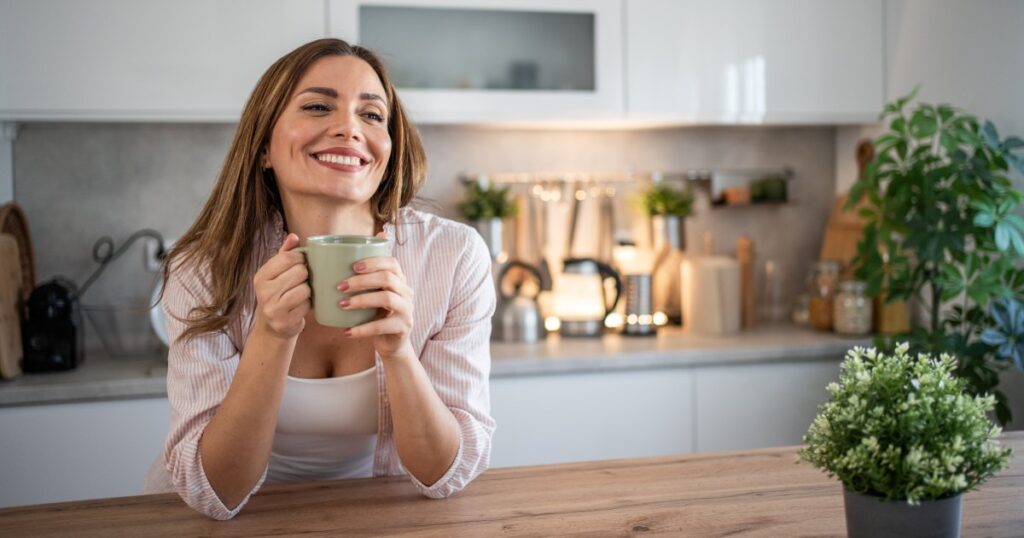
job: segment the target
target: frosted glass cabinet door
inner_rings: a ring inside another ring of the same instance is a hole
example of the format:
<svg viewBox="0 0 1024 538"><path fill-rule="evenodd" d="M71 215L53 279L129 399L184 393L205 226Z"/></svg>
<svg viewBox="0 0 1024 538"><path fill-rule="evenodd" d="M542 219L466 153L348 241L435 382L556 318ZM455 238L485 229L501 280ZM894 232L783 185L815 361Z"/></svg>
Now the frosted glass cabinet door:
<svg viewBox="0 0 1024 538"><path fill-rule="evenodd" d="M622 3L617 0L329 0L329 34L368 47L382 56L414 121L431 123L584 120L618 120L622 111Z"/></svg>
<svg viewBox="0 0 1024 538"><path fill-rule="evenodd" d="M261 74L279 57L307 41L324 37L324 0L179 0L164 2L129 0L0 0L0 119L158 120L237 121L244 103Z"/></svg>
<svg viewBox="0 0 1024 538"><path fill-rule="evenodd" d="M626 0L627 112L629 119L710 123L859 123L874 121L883 107L883 0Z"/></svg>

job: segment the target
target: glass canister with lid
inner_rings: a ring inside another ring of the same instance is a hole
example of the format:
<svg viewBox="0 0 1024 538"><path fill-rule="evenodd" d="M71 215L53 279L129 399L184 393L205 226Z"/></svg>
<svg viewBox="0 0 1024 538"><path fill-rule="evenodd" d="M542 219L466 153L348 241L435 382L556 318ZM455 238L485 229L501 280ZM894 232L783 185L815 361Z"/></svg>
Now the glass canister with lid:
<svg viewBox="0 0 1024 538"><path fill-rule="evenodd" d="M865 335L871 332L873 320L872 315L872 301L866 294L867 285L862 280L842 280L838 285L838 290L834 302L833 321L835 333L847 335Z"/></svg>
<svg viewBox="0 0 1024 538"><path fill-rule="evenodd" d="M833 329L833 305L841 267L840 261L834 260L822 260L813 263L809 277L809 305L810 323L816 329L829 331Z"/></svg>

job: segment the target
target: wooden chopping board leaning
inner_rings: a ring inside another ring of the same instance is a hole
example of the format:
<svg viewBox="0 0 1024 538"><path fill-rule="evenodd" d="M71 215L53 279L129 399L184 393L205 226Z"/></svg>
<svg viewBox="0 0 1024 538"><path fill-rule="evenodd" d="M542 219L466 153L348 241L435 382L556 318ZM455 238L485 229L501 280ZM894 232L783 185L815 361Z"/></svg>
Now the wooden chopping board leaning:
<svg viewBox="0 0 1024 538"><path fill-rule="evenodd" d="M0 234L0 378L9 379L19 376L21 372L20 364L23 352L21 334L21 319L19 310L21 303L21 290L23 279L17 240L10 234Z"/></svg>

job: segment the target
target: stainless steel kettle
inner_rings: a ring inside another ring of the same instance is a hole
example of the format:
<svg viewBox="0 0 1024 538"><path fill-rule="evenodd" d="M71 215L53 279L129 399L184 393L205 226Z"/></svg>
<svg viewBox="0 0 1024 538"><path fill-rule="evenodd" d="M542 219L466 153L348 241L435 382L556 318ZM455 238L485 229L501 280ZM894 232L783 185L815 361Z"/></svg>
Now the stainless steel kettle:
<svg viewBox="0 0 1024 538"><path fill-rule="evenodd" d="M492 340L528 343L537 341L546 337L546 333L539 307L536 299L543 281L541 273L536 267L521 261L513 260L506 263L501 269L497 278L497 284L499 299L492 322ZM516 283L514 293L510 295L506 294L502 285L503 279L511 268L521 268L538 281L538 293L531 297L521 293L522 281Z"/></svg>

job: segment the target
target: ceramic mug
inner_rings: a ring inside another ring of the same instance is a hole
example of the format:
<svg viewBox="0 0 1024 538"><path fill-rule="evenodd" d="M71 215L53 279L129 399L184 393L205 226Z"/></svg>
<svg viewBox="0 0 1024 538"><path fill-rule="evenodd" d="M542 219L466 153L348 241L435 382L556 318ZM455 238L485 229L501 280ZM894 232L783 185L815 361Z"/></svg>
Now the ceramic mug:
<svg viewBox="0 0 1024 538"><path fill-rule="evenodd" d="M372 290L353 293L340 291L336 288L340 282L354 275L353 264L366 258L390 255L390 246L388 240L371 236L351 235L324 235L306 238L305 246L292 249L305 255L312 295L313 304L316 321L321 325L346 328L353 327L373 320L377 312L375 308L345 310L338 305L342 299Z"/></svg>

